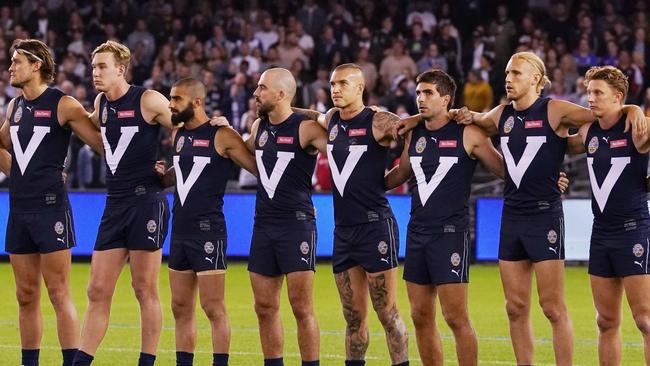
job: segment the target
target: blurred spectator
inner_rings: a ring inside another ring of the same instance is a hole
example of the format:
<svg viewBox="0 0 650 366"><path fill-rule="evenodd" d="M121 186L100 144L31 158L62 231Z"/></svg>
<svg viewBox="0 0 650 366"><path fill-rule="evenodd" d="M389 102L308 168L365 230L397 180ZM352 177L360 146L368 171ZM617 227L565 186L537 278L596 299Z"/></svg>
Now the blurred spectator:
<svg viewBox="0 0 650 366"><path fill-rule="evenodd" d="M569 95L568 101L580 105L584 107L588 107L588 98L586 90L586 86L584 84L584 77L577 77L575 84L575 92Z"/></svg>
<svg viewBox="0 0 650 366"><path fill-rule="evenodd" d="M305 32L304 26L301 21L297 21L294 26L293 30L297 38L298 45L303 51L307 56L311 56L313 53L315 44L313 37L309 34Z"/></svg>
<svg viewBox="0 0 650 366"><path fill-rule="evenodd" d="M321 30L327 18L327 14L318 6L314 0L305 0L304 4L297 13L296 15L299 21L301 21L305 28L306 32L315 37Z"/></svg>
<svg viewBox="0 0 650 366"><path fill-rule="evenodd" d="M464 86L463 93L463 102L471 111L484 112L491 110L494 104L493 95L493 91L491 86L481 78L480 73L476 70L470 70L467 76L467 80Z"/></svg>
<svg viewBox="0 0 650 366"><path fill-rule="evenodd" d="M247 74L250 75L255 72L260 71L260 60L254 57L250 53L250 47L248 43L244 42L239 45L239 51L238 55L232 58L232 64L239 68L240 64L244 61L248 64Z"/></svg>
<svg viewBox="0 0 650 366"><path fill-rule="evenodd" d="M129 34L127 38L126 45L131 49L135 49L138 44L142 44L144 57L142 61L143 63L150 64L153 58L156 47L156 43L153 35L149 32L147 24L144 19L138 19L136 22L135 30Z"/></svg>
<svg viewBox="0 0 650 366"><path fill-rule="evenodd" d="M436 43L431 43L428 47L426 54L419 60L418 65L418 72L421 73L433 69L440 69L447 72L448 66L446 58L439 53L438 46Z"/></svg>
<svg viewBox="0 0 650 366"><path fill-rule="evenodd" d="M431 2L427 2L419 0L415 2L413 6L413 10L408 14L406 21L406 25L409 27L416 23L420 24L424 32L431 33L437 24L436 18L431 9Z"/></svg>
<svg viewBox="0 0 650 366"><path fill-rule="evenodd" d="M334 32L333 28L329 25L324 25L321 36L317 43L316 48L314 54L314 59L317 64L316 66L327 65L325 66L330 66L335 55L338 51L340 53L343 49L342 45L338 43L334 36Z"/></svg>
<svg viewBox="0 0 650 366"><path fill-rule="evenodd" d="M494 37L493 46L495 54L494 56L497 64L501 65L505 65L513 52L512 44L515 38L516 32L516 28L508 13L508 8L502 4L497 7L497 17L492 22L489 27L488 32L490 36ZM474 63L473 68L478 67Z"/></svg>
<svg viewBox="0 0 650 366"><path fill-rule="evenodd" d="M619 53L619 63L617 66L628 78L629 88L626 103L630 104L632 103L636 104L639 103L639 98L642 87L644 83L643 75L638 65L634 63L628 51L624 50Z"/></svg>
<svg viewBox="0 0 650 366"><path fill-rule="evenodd" d="M271 46L275 44L279 41L279 36L277 31L275 30L272 18L269 16L265 16L262 21L262 27L259 31L254 34L255 38L260 41L263 52L266 53Z"/></svg>
<svg viewBox="0 0 650 366"><path fill-rule="evenodd" d="M280 66L284 68L290 68L293 63L296 59L300 59L304 64L306 61L306 57L302 49L298 46L296 34L292 31L288 31L284 36L283 42L277 47L278 55L279 53Z"/></svg>
<svg viewBox="0 0 650 366"><path fill-rule="evenodd" d="M410 75L417 75L417 66L411 57L404 52L404 41L400 39L393 40L393 42L390 55L384 58L380 65L379 74L381 76L382 82L385 86L390 86L397 75L404 73L404 70L408 70Z"/></svg>
<svg viewBox="0 0 650 366"><path fill-rule="evenodd" d="M363 72L366 85L365 90L370 92L374 92L377 85L377 81L379 76L375 64L369 61L369 50L366 48L362 48L358 49L357 58L354 62L361 68Z"/></svg>
<svg viewBox="0 0 650 366"><path fill-rule="evenodd" d="M411 29L411 34L407 41L407 50L412 59L419 60L424 54L427 50L428 45L430 41L428 34L423 32L422 24L417 22L412 24Z"/></svg>
<svg viewBox="0 0 650 366"><path fill-rule="evenodd" d="M650 117L650 87L647 87L645 91L642 102L641 101L641 106L644 112L647 117Z"/></svg>
<svg viewBox="0 0 650 366"><path fill-rule="evenodd" d="M584 38L580 39L578 44L578 48L574 54L579 73L584 74L590 67L598 65L599 63L598 57L593 53L590 47L588 40Z"/></svg>

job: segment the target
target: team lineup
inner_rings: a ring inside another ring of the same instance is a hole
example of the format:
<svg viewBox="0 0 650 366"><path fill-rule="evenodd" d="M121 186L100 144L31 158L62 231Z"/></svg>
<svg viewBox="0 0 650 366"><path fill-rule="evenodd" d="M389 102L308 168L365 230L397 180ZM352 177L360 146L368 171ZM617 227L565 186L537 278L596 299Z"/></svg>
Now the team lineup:
<svg viewBox="0 0 650 366"><path fill-rule="evenodd" d="M345 366L364 366L370 335L367 319L370 305L384 329L391 365L409 365L408 330L397 305L399 231L385 192L413 179L403 275L421 364L443 365L442 342L436 323L436 301L440 302L442 316L454 335L458 365L478 365L478 341L468 311L469 259L469 195L477 160L505 183L499 254L499 268L516 365L534 365L534 338L530 318L532 281L535 274L540 307L552 327L555 365L573 364L573 332L564 297L564 222L561 195L569 182L560 170L565 154L585 154L592 191L593 225L588 268L599 333L598 354L601 366L621 364L621 305L624 291L636 324L643 337L645 363L650 366L650 279L648 272L650 233L646 177L650 147L650 124L639 107L623 104L629 88L627 77L615 66L594 67L584 75L590 108L540 96L549 81L543 61L531 52L519 52L511 56L504 74L508 102L484 113L452 108L457 84L444 70L428 70L415 78L418 115L402 119L395 114L363 105L364 77L361 67L345 63L331 70L330 85L334 107L326 113L292 107L297 82L286 68L264 70L253 94L259 114L245 140L222 118L210 119L205 110L206 86L199 80L187 77L174 83L169 96L126 82L131 50L110 40L92 51L92 78L98 94L89 114L77 100L47 85L54 78L54 61L46 44L29 38L12 43L10 84L23 92L9 103L0 138L0 170L9 175L10 211L5 240L15 278L23 366L38 366L42 334L40 283L43 278L55 313L63 366L90 365L106 333L117 280L127 260L131 268L133 292L139 305L141 325L140 366L154 365L162 326L158 280L170 213L164 189L175 186L168 267L174 323L177 366L193 365L197 334L196 297L210 323L214 366L228 366L231 331L225 304L227 230L222 208L227 179L234 163L258 178L248 269L265 366L283 366L284 333L280 318L281 289L286 278L288 300L297 325L297 341L303 366L320 365L320 332L314 309L313 285L315 272L317 232L311 182L318 153L326 155L332 176L335 227L332 266L346 325L344 342ZM88 307L81 323L70 295L71 248L76 246L71 206L65 189L63 168L72 131L105 159L107 198L93 252L87 292ZM173 154L171 168L157 160L156 142L161 128L171 130ZM387 172L385 166L391 145L403 144L399 164ZM500 153L490 136L499 136Z"/></svg>

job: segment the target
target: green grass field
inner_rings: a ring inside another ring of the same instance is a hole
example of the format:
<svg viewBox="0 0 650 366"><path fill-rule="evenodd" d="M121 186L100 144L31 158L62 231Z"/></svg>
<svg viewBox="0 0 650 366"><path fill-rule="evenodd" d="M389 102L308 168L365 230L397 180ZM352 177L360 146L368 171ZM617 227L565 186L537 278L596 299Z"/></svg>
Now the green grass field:
<svg viewBox="0 0 650 366"><path fill-rule="evenodd" d="M471 317L479 338L479 365L513 365L514 357L510 345L502 291L496 266L475 265L471 268L470 301ZM228 310L232 328L231 365L262 365L262 357L248 276L245 264L234 263L228 268L226 293ZM136 364L139 350L139 316L136 302L130 287L129 270L124 270L113 303L110 327L93 364L99 366ZM597 365L597 330L587 274L585 267L568 267L566 274L567 301L575 332L575 365ZM314 293L317 313L321 331L321 365L342 365L344 358L344 323L329 263L321 263L317 273ZM14 296L13 278L9 264L1 263L0 269L0 317L0 346L5 354L0 361L0 365L20 365L20 349L17 320L17 307ZM174 365L173 319L170 308L170 298L167 272L163 269L160 281L164 318L164 327L159 346L158 365ZM60 354L55 331L55 320L53 311L44 291L43 300L44 335L41 354L41 365L60 365ZM624 303L623 342L623 365L643 365L643 352L641 336L634 326L628 306ZM532 312L536 339L536 365L553 365L550 327L537 305ZM390 365L381 326L372 312L370 318L370 346L367 353L367 366ZM285 365L300 365L295 326L285 294L282 306L282 316L285 332ZM89 270L89 264L74 264L72 282L74 299L82 318L86 304L85 291ZM210 333L207 321L198 308L199 336L195 359L195 365L211 365ZM411 364L420 365L403 281L400 285L400 309L409 329ZM446 364L456 364L453 337L440 315L438 321L443 337Z"/></svg>

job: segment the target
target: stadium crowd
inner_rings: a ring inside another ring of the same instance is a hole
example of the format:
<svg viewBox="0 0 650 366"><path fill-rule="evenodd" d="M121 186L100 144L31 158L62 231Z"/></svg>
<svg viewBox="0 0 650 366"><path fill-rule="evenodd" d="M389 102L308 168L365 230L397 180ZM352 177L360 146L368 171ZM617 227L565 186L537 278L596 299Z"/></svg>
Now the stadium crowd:
<svg viewBox="0 0 650 366"><path fill-rule="evenodd" d="M366 79L367 104L381 106L401 116L417 113L414 95L416 74L432 68L439 68L448 72L459 84L456 105L467 105L471 110L484 111L498 104L504 93L504 68L511 54L528 49L544 59L552 84L544 90L546 95L586 105L586 93L582 76L589 67L597 65L616 65L629 77L630 89L627 102L641 105L650 117L649 65L650 53L648 18L650 8L644 0L599 1L555 1L547 0L511 1L468 0L460 1L398 1L352 0L348 1L280 0L272 2L244 1L140 1L6 0L0 7L0 112L3 119L7 104L17 91L9 85L10 45L15 38L39 38L49 45L57 63L56 86L76 98L89 110L95 97L91 79L90 52L99 44L107 40L123 41L132 51L130 82L168 94L174 81L189 75L200 79L209 87L206 108L210 115L224 115L240 133L246 133L257 115L252 94L261 73L267 68L277 66L289 69L299 83L294 106L326 111L332 106L329 94L329 73L335 66L345 62L355 62L363 69ZM74 139L68 157L68 185L72 188L98 188L103 186L104 166L99 157L78 139ZM171 142L167 133L160 135L160 156L169 160ZM248 176L240 181L241 186L255 186Z"/></svg>

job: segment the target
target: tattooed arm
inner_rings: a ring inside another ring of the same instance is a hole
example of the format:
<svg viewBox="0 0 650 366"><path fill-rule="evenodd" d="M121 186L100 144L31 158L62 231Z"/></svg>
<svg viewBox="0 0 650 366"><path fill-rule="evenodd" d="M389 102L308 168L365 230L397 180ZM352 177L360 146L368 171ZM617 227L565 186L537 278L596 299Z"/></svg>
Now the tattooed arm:
<svg viewBox="0 0 650 366"><path fill-rule="evenodd" d="M400 118L393 113L384 111L375 113L373 121L373 134L376 140L380 145L385 146L389 146L394 139L393 131L395 131L400 122Z"/></svg>

